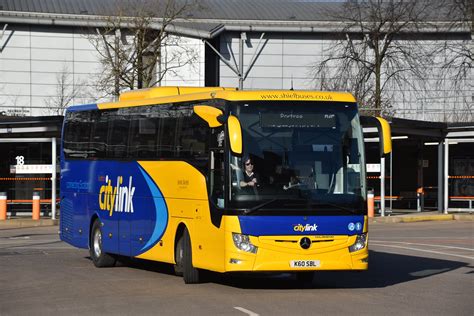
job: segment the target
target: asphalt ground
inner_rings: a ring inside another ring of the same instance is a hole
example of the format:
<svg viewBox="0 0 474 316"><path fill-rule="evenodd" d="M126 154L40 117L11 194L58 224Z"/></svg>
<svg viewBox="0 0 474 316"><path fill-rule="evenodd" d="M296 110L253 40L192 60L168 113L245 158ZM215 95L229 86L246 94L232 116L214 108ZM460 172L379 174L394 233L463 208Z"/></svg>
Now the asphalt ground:
<svg viewBox="0 0 474 316"><path fill-rule="evenodd" d="M58 226L6 229L0 230L0 315L49 315L53 314L128 315L326 315L474 315L474 302L472 294L474 289L474 221L452 221L429 221L410 223L374 223L370 225L370 266L368 272L318 272L310 283L299 282L293 274L222 275L210 273L207 284L185 285L182 279L173 275L170 266L146 261L128 260L113 268L95 269L86 250L74 248L58 240Z"/></svg>

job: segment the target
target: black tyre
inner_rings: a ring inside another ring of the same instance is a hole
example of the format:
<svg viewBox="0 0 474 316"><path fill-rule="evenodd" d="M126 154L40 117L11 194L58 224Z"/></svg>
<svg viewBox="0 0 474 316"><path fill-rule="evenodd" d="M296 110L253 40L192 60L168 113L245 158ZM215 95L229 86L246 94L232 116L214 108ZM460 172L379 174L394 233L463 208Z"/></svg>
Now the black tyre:
<svg viewBox="0 0 474 316"><path fill-rule="evenodd" d="M193 267L192 260L192 251L191 242L188 230L185 228L183 235L183 256L182 260L183 264L183 276L185 284L193 284L200 283L201 279L200 274L200 270Z"/></svg>
<svg viewBox="0 0 474 316"><path fill-rule="evenodd" d="M183 248L184 243L184 239L183 235L181 235L178 240L175 247L175 260L176 264L174 266L174 272L176 276L183 276L183 266L184 246Z"/></svg>
<svg viewBox="0 0 474 316"><path fill-rule="evenodd" d="M96 267L110 267L115 265L116 259L112 256L103 251L102 242L102 232L100 220L96 219L93 224L90 235L90 245L89 249L91 258L93 262Z"/></svg>

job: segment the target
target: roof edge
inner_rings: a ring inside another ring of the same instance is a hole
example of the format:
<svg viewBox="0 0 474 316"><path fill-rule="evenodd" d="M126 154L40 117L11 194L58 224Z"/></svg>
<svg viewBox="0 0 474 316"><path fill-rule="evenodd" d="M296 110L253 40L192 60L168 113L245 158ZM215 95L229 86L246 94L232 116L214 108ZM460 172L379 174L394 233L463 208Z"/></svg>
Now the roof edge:
<svg viewBox="0 0 474 316"><path fill-rule="evenodd" d="M224 31L269 32L285 32L308 33L335 32L340 32L344 30L348 27L348 22L338 21L296 21L260 20L233 20L211 19L176 19L175 22L184 24L188 23L217 24L218 26L208 31L198 29L191 27L172 25L167 25L166 30L171 33L195 38L208 39L213 38L219 35ZM13 23L68 26L101 27L107 26L109 16L43 13L15 11L0 11L0 20L5 23ZM437 32L460 33L471 32L471 27L464 22L459 22L453 27L453 22L436 21L423 23L420 27L413 28L413 30L418 32L433 33ZM123 17L122 27L129 27L133 26L132 21L133 17ZM158 17L150 26L155 29L161 29L162 25L159 21ZM360 27L355 27L345 30L349 32L360 32Z"/></svg>

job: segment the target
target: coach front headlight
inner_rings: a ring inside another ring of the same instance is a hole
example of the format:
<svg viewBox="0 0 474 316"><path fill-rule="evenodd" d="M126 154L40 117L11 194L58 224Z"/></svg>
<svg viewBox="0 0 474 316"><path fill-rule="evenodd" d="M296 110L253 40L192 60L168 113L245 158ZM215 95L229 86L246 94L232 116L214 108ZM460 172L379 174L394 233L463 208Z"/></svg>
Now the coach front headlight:
<svg viewBox="0 0 474 316"><path fill-rule="evenodd" d="M250 239L248 235L245 235L236 233L232 233L233 241L235 246L239 249L243 251L252 253L256 253L258 248L250 242Z"/></svg>
<svg viewBox="0 0 474 316"><path fill-rule="evenodd" d="M367 245L367 235L365 232L364 234L358 235L357 236L355 243L349 247L349 251L352 252L358 251L364 249Z"/></svg>

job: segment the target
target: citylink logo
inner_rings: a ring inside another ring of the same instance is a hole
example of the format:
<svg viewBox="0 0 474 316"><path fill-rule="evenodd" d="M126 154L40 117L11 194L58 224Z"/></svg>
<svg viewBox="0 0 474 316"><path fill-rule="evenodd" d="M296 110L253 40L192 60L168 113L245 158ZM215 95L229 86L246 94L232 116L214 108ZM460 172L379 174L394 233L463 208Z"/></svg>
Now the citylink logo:
<svg viewBox="0 0 474 316"><path fill-rule="evenodd" d="M295 224L293 228L295 232L316 232L318 227L316 224L311 224L313 225L307 224L306 225L300 224Z"/></svg>
<svg viewBox="0 0 474 316"><path fill-rule="evenodd" d="M122 185L123 181L123 176L118 176L115 186L112 185L112 181L107 174L105 180L105 184L100 187L99 196L99 206L101 210L106 210L109 212L109 216L112 216L113 212L119 212L132 213L134 212L133 205L133 199L135 188L132 184L132 176L129 177L129 181L128 185Z"/></svg>

